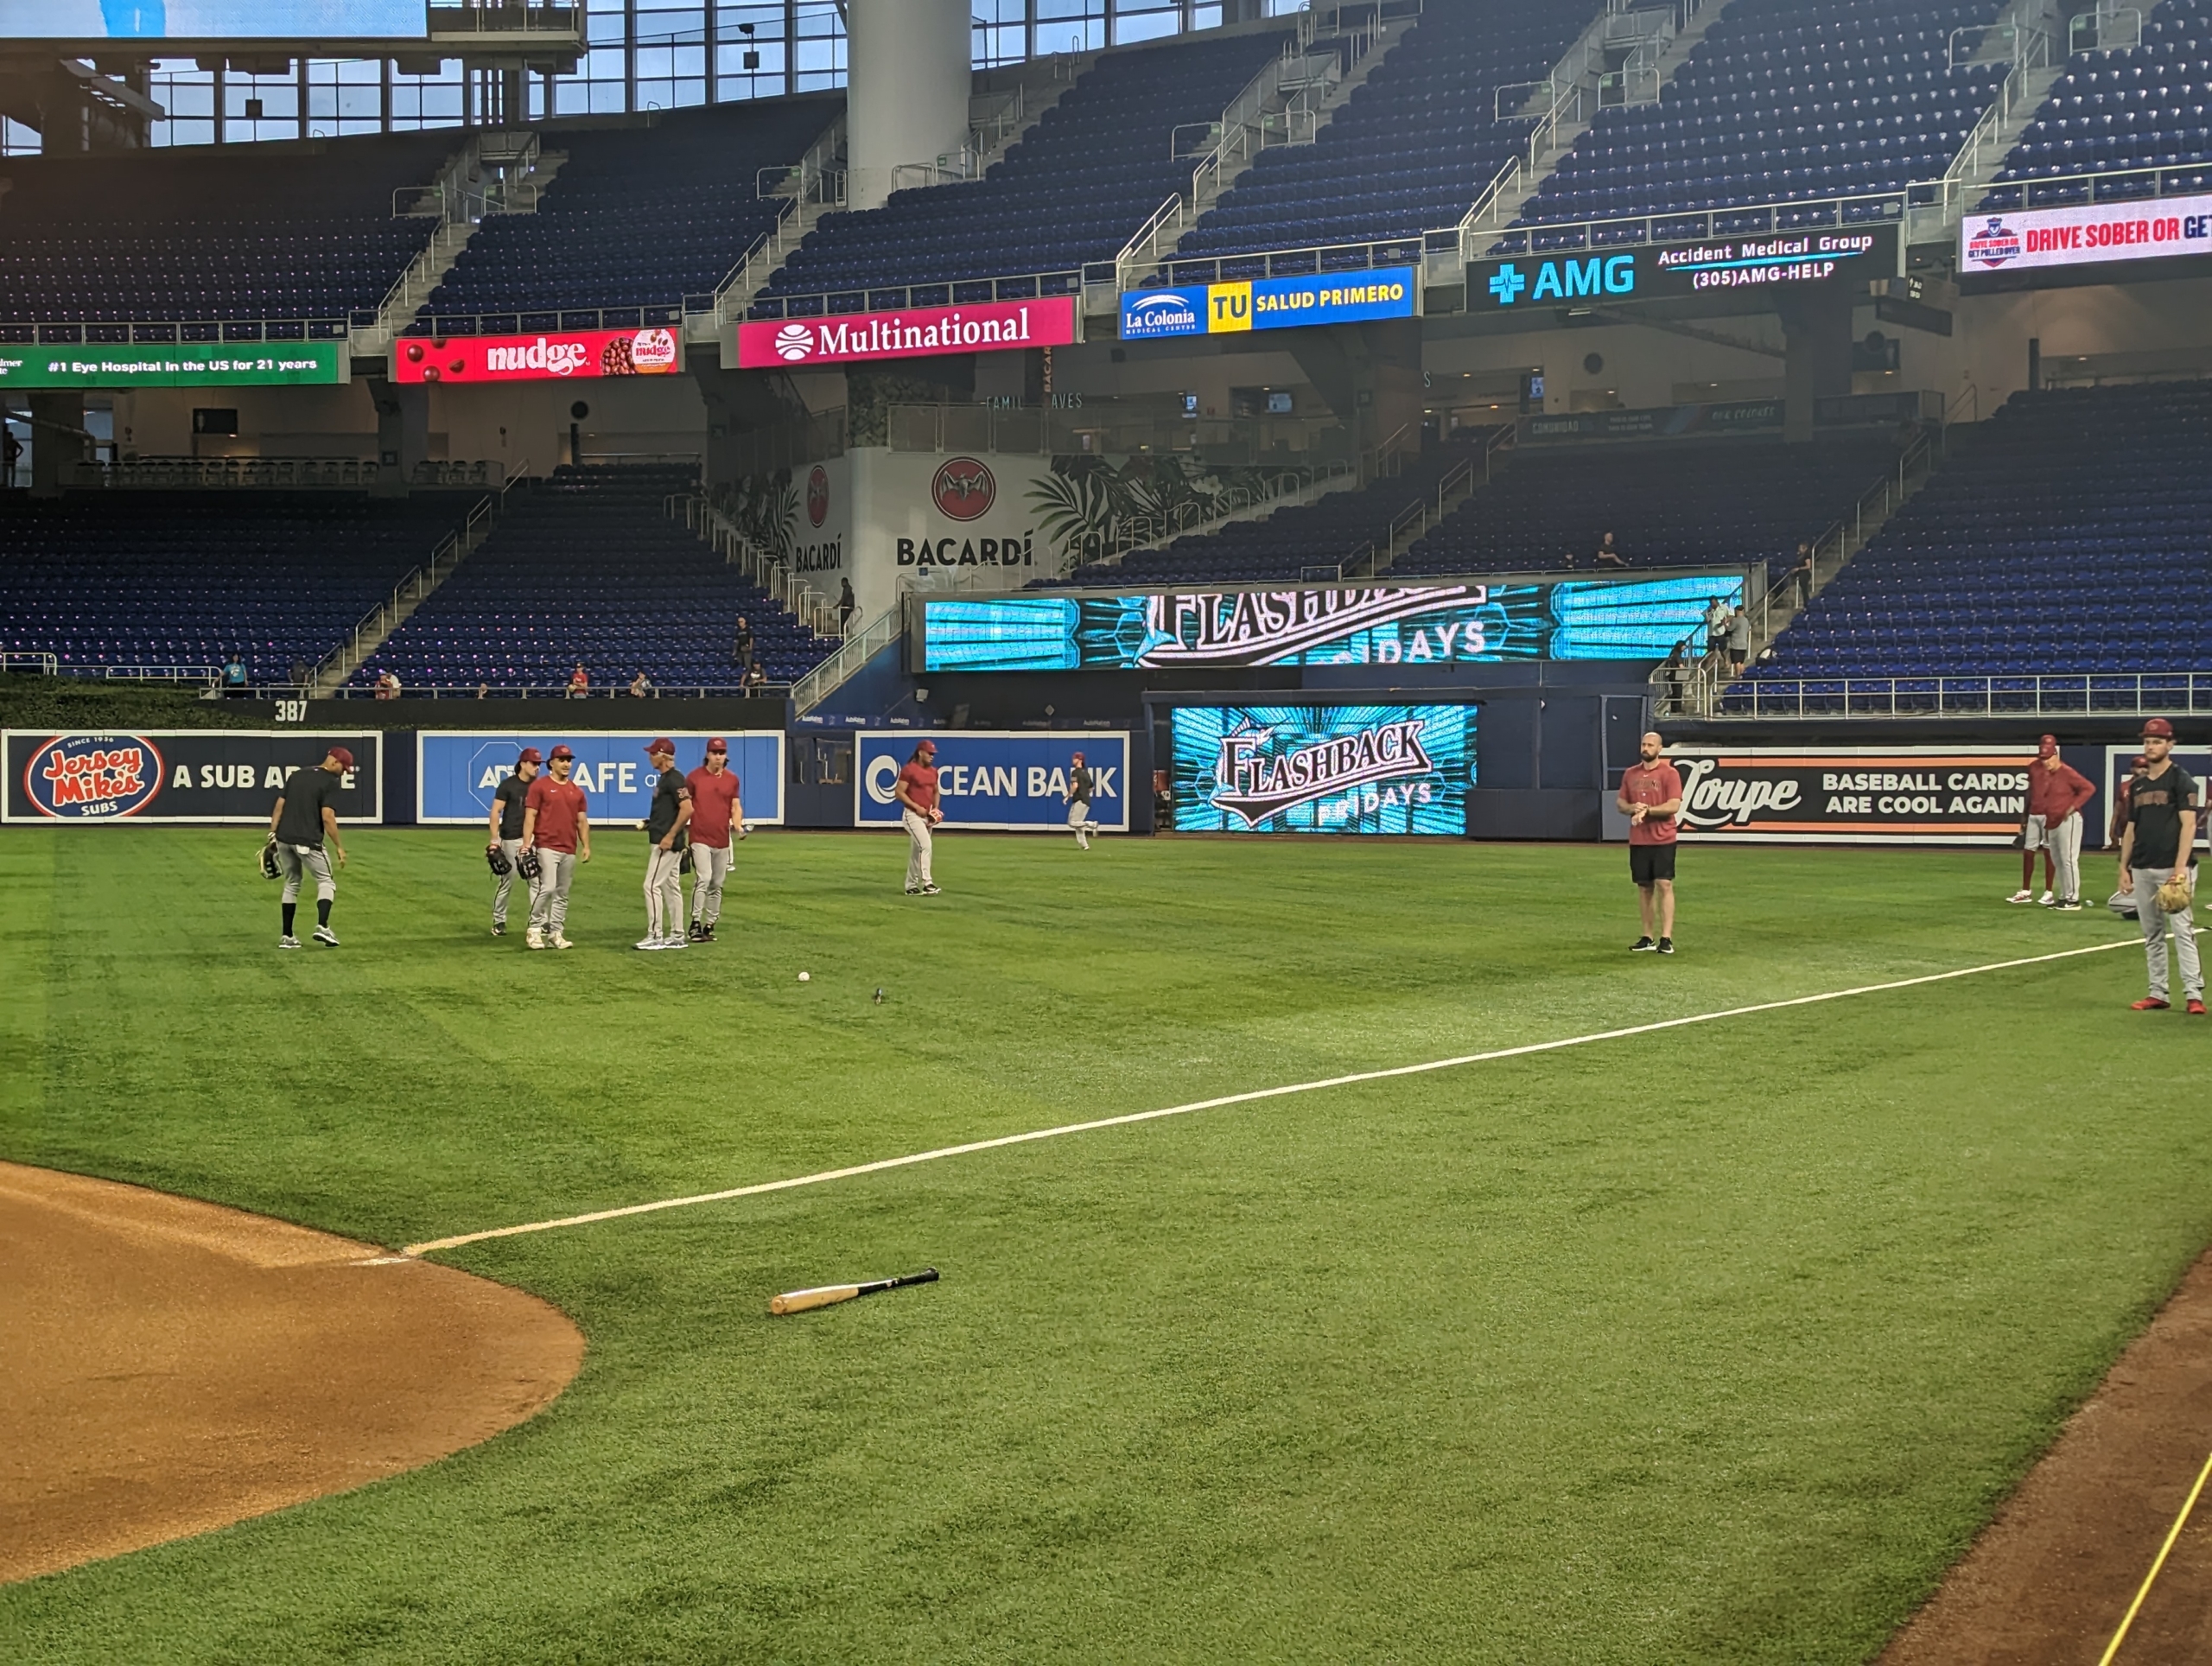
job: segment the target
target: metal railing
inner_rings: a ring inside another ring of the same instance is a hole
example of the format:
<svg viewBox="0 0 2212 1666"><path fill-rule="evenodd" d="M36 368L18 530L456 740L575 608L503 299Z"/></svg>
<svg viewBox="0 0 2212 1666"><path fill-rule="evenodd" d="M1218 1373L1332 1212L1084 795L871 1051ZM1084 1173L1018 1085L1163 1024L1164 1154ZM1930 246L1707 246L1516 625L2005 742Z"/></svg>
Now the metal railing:
<svg viewBox="0 0 2212 1666"><path fill-rule="evenodd" d="M843 631L835 600L753 543L732 516L709 499L695 493L678 493L664 499L664 512L670 518L678 519L767 594L772 601L818 637L840 637Z"/></svg>
<svg viewBox="0 0 2212 1666"><path fill-rule="evenodd" d="M374 323L374 313L355 313L343 318L295 318L247 321L185 320L77 321L66 323L35 321L0 321L0 344L73 345L180 344L268 341L344 340L353 327Z"/></svg>
<svg viewBox="0 0 2212 1666"><path fill-rule="evenodd" d="M2054 43L2048 31L2015 24L1975 31L1953 30L1949 50L1955 66L1962 36L1972 32L1980 36L1967 60L1991 61L1977 56L1987 36L1999 34L2009 39L2008 70L1996 97L1971 130L1943 175L1936 181L1916 182L1909 188L1908 241L1935 241L1956 225L1965 212L1966 200L2009 151L2008 129L2030 73L2050 67Z"/></svg>
<svg viewBox="0 0 2212 1666"><path fill-rule="evenodd" d="M754 241L711 293L685 296L682 308L686 315L712 314L717 330L752 300L810 228L806 210L810 207L829 210L848 202L849 172L836 165L846 148L846 117L841 112L794 166L759 169L754 181L757 199L779 200L775 224Z"/></svg>
<svg viewBox="0 0 2212 1666"><path fill-rule="evenodd" d="M0 673L28 671L34 674L52 676L57 674L60 657L53 652L29 651L16 652L0 652Z"/></svg>
<svg viewBox="0 0 2212 1666"><path fill-rule="evenodd" d="M411 320L400 330L400 340L428 336L505 335L543 331L610 330L658 327L676 328L683 323L683 308L680 302L665 302L658 305L462 315L439 314L427 321Z"/></svg>
<svg viewBox="0 0 2212 1666"><path fill-rule="evenodd" d="M1933 470L1936 461L1936 430L1922 426L1901 451L1895 466L1859 495L1848 515L1839 518L1811 543L1812 570L1806 583L1790 571L1771 585L1764 582L1765 563L1752 569L1758 582L1747 585L1745 606L1751 615L1752 652L1771 642L1802 607L1828 583ZM1652 674L1662 709L1677 715L1710 715L1729 686L1730 676L1718 654L1700 660L1684 674L1662 667Z"/></svg>
<svg viewBox="0 0 2212 1666"><path fill-rule="evenodd" d="M1847 196L1732 207L1700 211L1674 211L1586 220L1499 228L1493 232L1469 233L1461 248L1465 258L1474 259L1484 251L1472 247L1473 241L1488 241L1488 253L1500 255L1688 241L1801 230L1902 222L1910 192L1935 188L1932 185Z"/></svg>
<svg viewBox="0 0 2212 1666"><path fill-rule="evenodd" d="M1808 718L1889 718L1933 715L2135 715L2212 711L2212 671L1946 676L1753 677L1732 682L1706 715L1715 717L1767 720Z"/></svg>
<svg viewBox="0 0 2212 1666"><path fill-rule="evenodd" d="M501 491L498 504L487 497L474 506L459 532L450 533L435 547L429 558L402 578L385 599L364 615L345 639L316 663L305 684L310 688L334 677L340 688L397 624L403 614L432 591L487 537L499 506L502 505L511 481Z"/></svg>
<svg viewBox="0 0 2212 1666"><path fill-rule="evenodd" d="M1459 500L1491 480L1497 453L1515 447L1519 429L1516 423L1506 423L1486 436L1480 448L1447 469L1437 482L1434 491L1394 515L1379 543L1370 541L1355 550L1337 569L1338 576L1372 576L1387 569L1386 557L1393 561L1402 545L1408 548L1457 507Z"/></svg>
<svg viewBox="0 0 2212 1666"><path fill-rule="evenodd" d="M2073 15L2069 18L2068 49L2069 53L2094 50L2113 50L2141 46L2144 14L2139 8L2101 4L2092 11Z"/></svg>
<svg viewBox="0 0 2212 1666"><path fill-rule="evenodd" d="M64 466L62 485L75 489L156 490L246 489L313 490L365 490L402 474L400 470L368 461L340 458L143 457L111 462L80 462ZM510 478L499 461L424 461L405 474L410 484L429 487L499 489Z"/></svg>
<svg viewBox="0 0 2212 1666"><path fill-rule="evenodd" d="M620 699L632 697L627 687L612 684L575 692L563 681L536 685L484 683L474 684L411 684L403 687L397 697L407 700L539 699ZM645 698L788 698L794 684L772 681L749 687L743 684L654 684ZM382 697L373 686L355 686L342 685L319 697L346 700L374 700Z"/></svg>
<svg viewBox="0 0 2212 1666"><path fill-rule="evenodd" d="M2199 194L2212 188L2212 162L2202 162L2055 175L2042 178L1993 181L1983 188L1976 203L1963 211L1964 215L2096 202L2154 199L2171 194Z"/></svg>
<svg viewBox="0 0 2212 1666"><path fill-rule="evenodd" d="M1097 281L1110 284L1114 280L1110 263L1096 263L1087 268L977 279L949 281L887 287L760 296L747 308L747 316L756 319L834 317L848 314L896 310L903 308L1082 295L1088 274L1098 273Z"/></svg>
<svg viewBox="0 0 2212 1666"><path fill-rule="evenodd" d="M27 667L37 674L75 679L190 684L213 687L221 683L221 666L192 664L115 664L69 661L55 652L32 651L0 653L0 671Z"/></svg>
<svg viewBox="0 0 2212 1666"><path fill-rule="evenodd" d="M905 598L902 595L892 607L845 638L836 651L792 684L791 699L795 715L804 715L884 648L899 640L904 632Z"/></svg>

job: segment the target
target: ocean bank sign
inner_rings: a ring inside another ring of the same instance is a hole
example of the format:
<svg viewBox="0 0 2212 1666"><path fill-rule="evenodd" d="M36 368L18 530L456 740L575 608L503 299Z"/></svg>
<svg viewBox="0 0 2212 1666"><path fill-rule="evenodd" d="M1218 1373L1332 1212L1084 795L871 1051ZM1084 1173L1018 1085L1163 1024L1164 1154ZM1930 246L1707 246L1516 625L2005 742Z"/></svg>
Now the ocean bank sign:
<svg viewBox="0 0 2212 1666"><path fill-rule="evenodd" d="M862 827L898 827L905 811L894 792L899 773L924 738L933 741L944 827L980 830L1065 830L1069 808L1065 798L1073 753L1081 751L1096 779L1090 819L1103 831L1128 832L1129 735L1124 731L1062 731L1051 733L955 730L940 732L862 732L856 739L856 823Z"/></svg>
<svg viewBox="0 0 2212 1666"><path fill-rule="evenodd" d="M1327 325L1413 316L1415 309L1416 273L1409 265L1334 274L1312 274L1193 286L1173 286L1122 292L1119 334L1122 340L1146 340Z"/></svg>
<svg viewBox="0 0 2212 1666"><path fill-rule="evenodd" d="M427 732L417 734L416 820L423 824L486 825L496 787L513 771L519 749L531 746L549 755L555 745L569 745L576 757L571 779L587 792L587 812L594 824L638 823L646 819L656 778L643 747L656 736L651 733ZM785 737L781 732L728 733L729 768L737 774L747 824L781 824ZM707 734L667 734L677 749L675 768L685 774L704 762Z"/></svg>

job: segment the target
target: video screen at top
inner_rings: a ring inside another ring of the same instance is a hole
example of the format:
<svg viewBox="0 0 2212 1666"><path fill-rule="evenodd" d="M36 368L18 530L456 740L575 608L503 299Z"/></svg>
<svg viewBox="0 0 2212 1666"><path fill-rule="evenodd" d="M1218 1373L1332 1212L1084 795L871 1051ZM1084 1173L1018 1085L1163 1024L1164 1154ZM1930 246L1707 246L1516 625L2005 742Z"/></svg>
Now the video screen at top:
<svg viewBox="0 0 2212 1666"><path fill-rule="evenodd" d="M427 38L428 19L424 0L0 0L0 39L64 40L124 39L157 40L310 40L319 38Z"/></svg>

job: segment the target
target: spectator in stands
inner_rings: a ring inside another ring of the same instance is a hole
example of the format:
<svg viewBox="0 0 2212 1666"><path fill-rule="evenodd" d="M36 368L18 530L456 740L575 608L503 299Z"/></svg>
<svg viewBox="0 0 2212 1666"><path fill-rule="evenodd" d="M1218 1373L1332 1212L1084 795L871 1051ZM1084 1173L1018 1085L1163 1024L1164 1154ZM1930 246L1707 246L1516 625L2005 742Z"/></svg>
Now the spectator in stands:
<svg viewBox="0 0 2212 1666"><path fill-rule="evenodd" d="M857 610L858 603L849 576L841 580L841 593L837 608L841 636L849 636L850 633L850 619Z"/></svg>
<svg viewBox="0 0 2212 1666"><path fill-rule="evenodd" d="M296 688L306 688L312 676L312 668L304 659L295 658L289 667L289 684Z"/></svg>
<svg viewBox="0 0 2212 1666"><path fill-rule="evenodd" d="M0 427L0 485L13 487L22 449L22 445L11 429Z"/></svg>
<svg viewBox="0 0 2212 1666"><path fill-rule="evenodd" d="M1593 564L1598 569L1624 569L1628 564L1625 556L1617 546L1613 531L1608 530L1603 533L1595 554Z"/></svg>
<svg viewBox="0 0 2212 1666"><path fill-rule="evenodd" d="M1727 645L1732 674L1741 674L1749 658L1751 646L1751 622L1747 612L1740 603L1729 613L1726 626Z"/></svg>
<svg viewBox="0 0 2212 1666"><path fill-rule="evenodd" d="M741 687L743 691L751 693L764 690L767 682L766 673L757 658L750 662L741 681Z"/></svg>
<svg viewBox="0 0 2212 1666"><path fill-rule="evenodd" d="M1676 643L1660 669L1661 682L1669 690L1679 689L1688 679L1690 671L1688 640L1685 639Z"/></svg>
<svg viewBox="0 0 2212 1666"><path fill-rule="evenodd" d="M476 699L483 700L488 697L488 684L480 681L475 695Z"/></svg>
<svg viewBox="0 0 2212 1666"><path fill-rule="evenodd" d="M1705 614L1707 656L1717 655L1726 651L1730 610L1722 597L1713 597Z"/></svg>
<svg viewBox="0 0 2212 1666"><path fill-rule="evenodd" d="M645 671L640 669L628 684L628 694L632 697L645 698L652 696L655 691L654 687Z"/></svg>
<svg viewBox="0 0 2212 1666"><path fill-rule="evenodd" d="M566 697L571 699L582 699L589 696L590 679L583 664L579 661L575 666L566 689Z"/></svg>
<svg viewBox="0 0 2212 1666"><path fill-rule="evenodd" d="M1810 544L1800 541L1796 561L1787 575L1793 587L1794 606L1801 610L1808 605L1811 598L1814 581L1814 556Z"/></svg>
<svg viewBox="0 0 2212 1666"><path fill-rule="evenodd" d="M733 645L733 658L741 666L747 665L752 662L755 643L754 635L747 619L741 616L737 620Z"/></svg>
<svg viewBox="0 0 2212 1666"><path fill-rule="evenodd" d="M1577 556L1573 550L1569 548L1562 550L1560 562L1567 571L1573 571L1576 569L1578 563Z"/></svg>
<svg viewBox="0 0 2212 1666"><path fill-rule="evenodd" d="M401 680L393 671L387 669L377 680L375 685L375 698L381 701L395 700L400 696L402 690Z"/></svg>
<svg viewBox="0 0 2212 1666"><path fill-rule="evenodd" d="M234 651L227 659L223 668L222 678L224 686L230 697L243 697L247 682L246 668L240 658Z"/></svg>

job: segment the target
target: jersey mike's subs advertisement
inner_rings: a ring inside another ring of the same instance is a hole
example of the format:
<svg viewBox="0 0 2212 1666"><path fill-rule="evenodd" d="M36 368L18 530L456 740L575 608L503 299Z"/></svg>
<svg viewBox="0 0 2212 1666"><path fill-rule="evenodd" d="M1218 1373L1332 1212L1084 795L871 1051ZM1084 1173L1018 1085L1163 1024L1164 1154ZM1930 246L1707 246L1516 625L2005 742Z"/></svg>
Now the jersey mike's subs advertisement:
<svg viewBox="0 0 2212 1666"><path fill-rule="evenodd" d="M1669 748L1667 755L1682 776L1684 799L1679 836L1684 842L1820 842L2007 845L2018 838L2027 813L2028 770L2037 750L2031 742L2007 748L1912 747L1866 748Z"/></svg>
<svg viewBox="0 0 2212 1666"><path fill-rule="evenodd" d="M0 739L7 785L0 819L11 823L265 823L286 779L297 769L319 766L333 747L346 748L354 760L331 804L342 822L382 820L382 737L379 733L220 730L55 734L50 731L9 730Z"/></svg>

